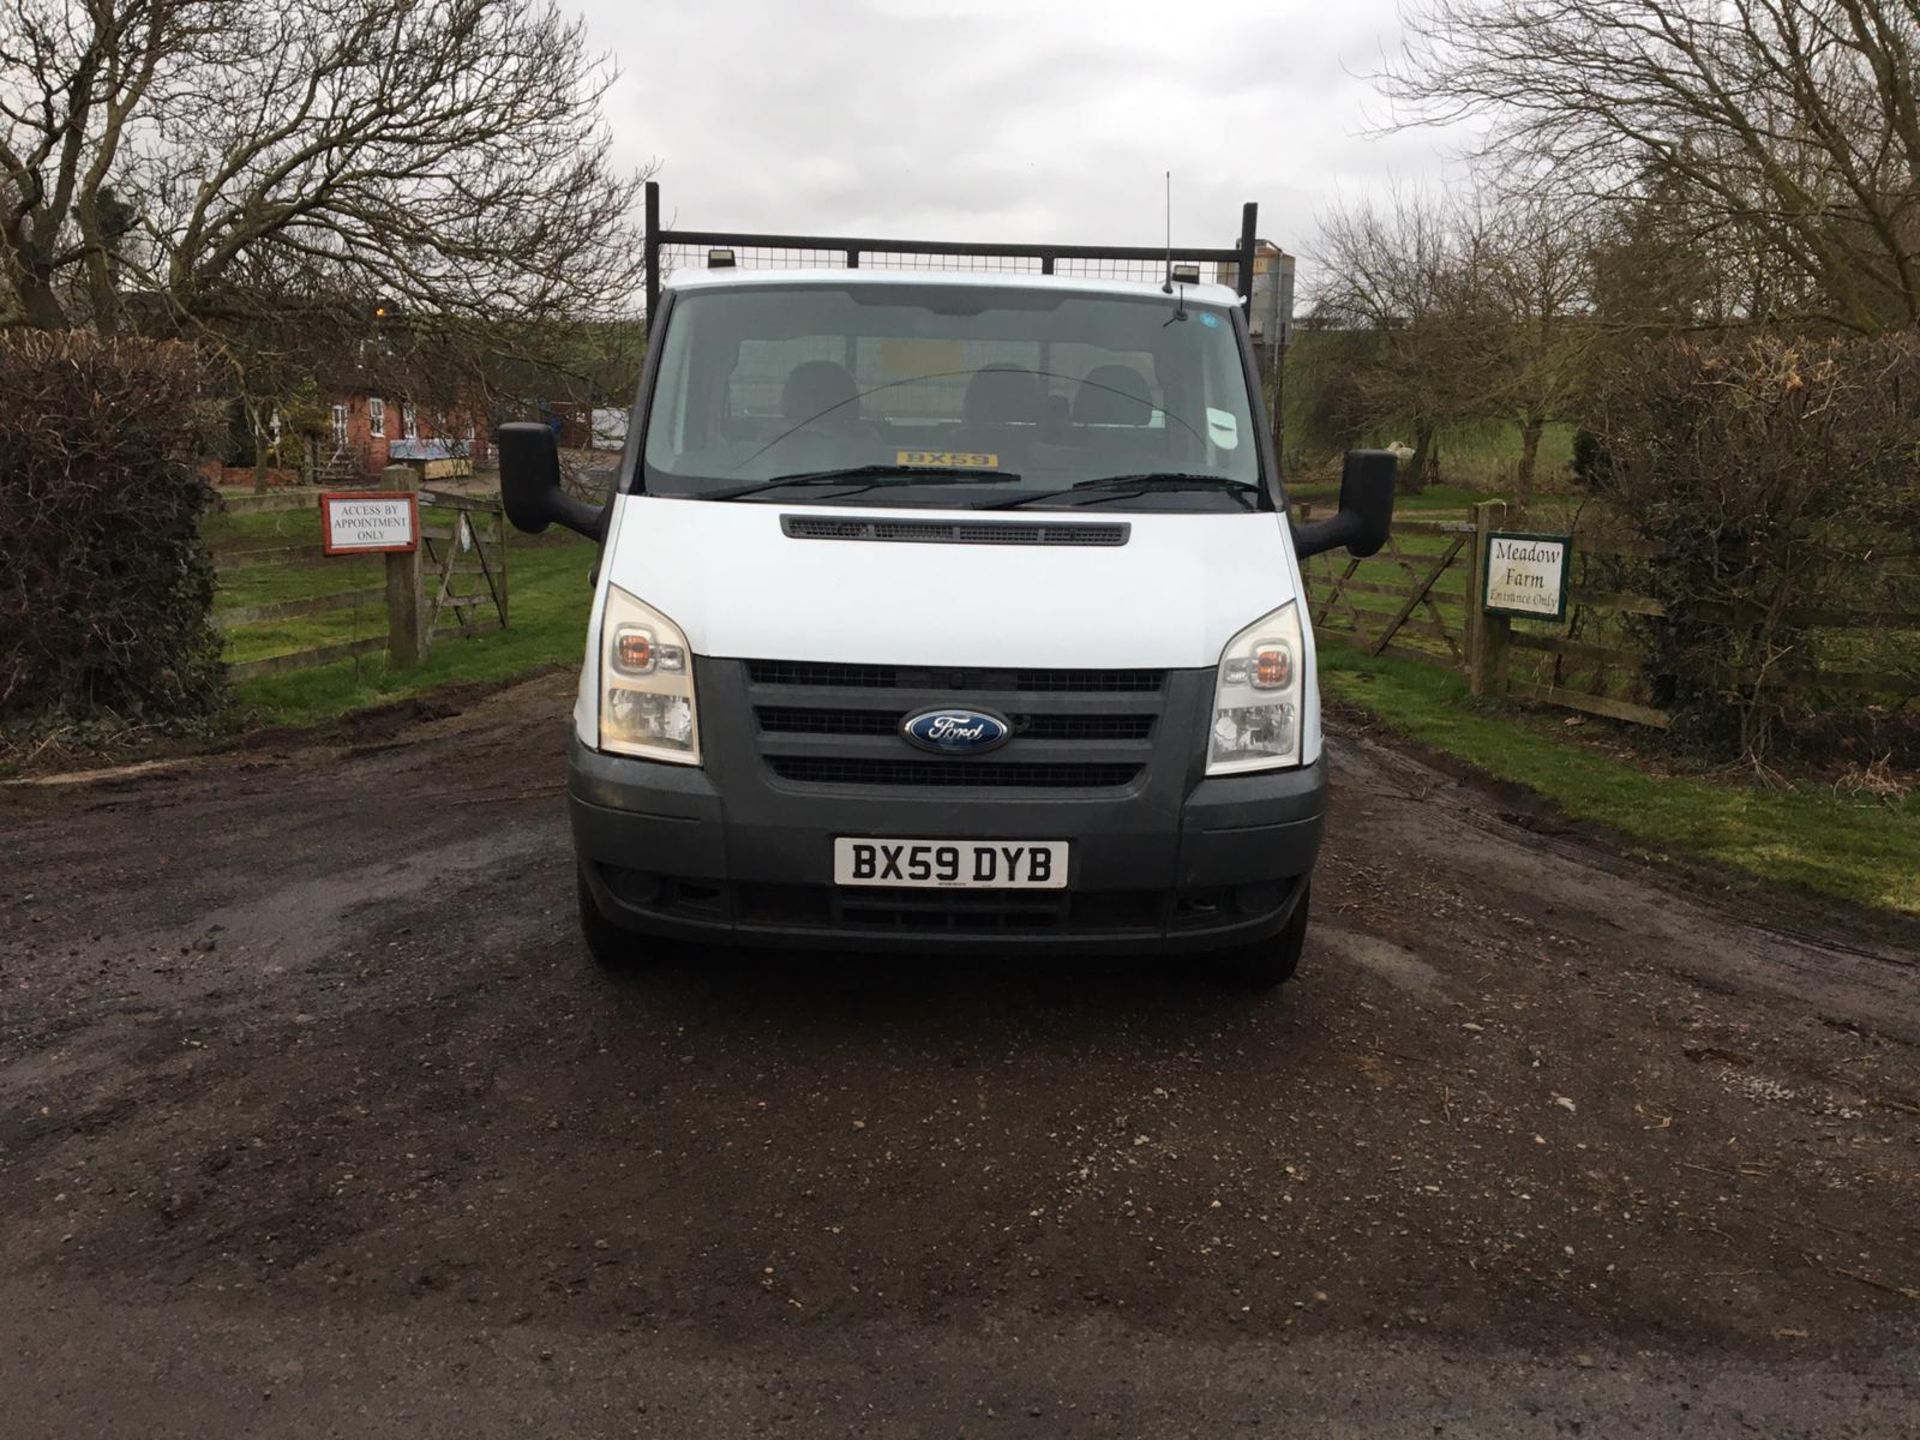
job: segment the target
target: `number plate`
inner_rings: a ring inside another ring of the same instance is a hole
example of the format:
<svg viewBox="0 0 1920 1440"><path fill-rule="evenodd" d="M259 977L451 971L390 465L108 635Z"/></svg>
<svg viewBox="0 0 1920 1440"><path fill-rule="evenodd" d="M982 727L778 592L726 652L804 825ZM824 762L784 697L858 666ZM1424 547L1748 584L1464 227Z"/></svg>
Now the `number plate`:
<svg viewBox="0 0 1920 1440"><path fill-rule="evenodd" d="M835 840L834 882L843 886L1009 889L1061 889L1067 885L1068 842L870 839L840 837Z"/></svg>

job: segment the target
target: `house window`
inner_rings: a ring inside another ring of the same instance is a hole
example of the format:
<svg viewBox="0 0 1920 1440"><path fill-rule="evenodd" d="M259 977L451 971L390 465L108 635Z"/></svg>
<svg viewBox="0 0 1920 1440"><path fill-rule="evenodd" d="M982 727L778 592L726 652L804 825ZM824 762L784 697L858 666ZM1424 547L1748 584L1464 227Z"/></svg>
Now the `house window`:
<svg viewBox="0 0 1920 1440"><path fill-rule="evenodd" d="M377 397L368 399L369 432L372 438L385 438L385 407L384 400Z"/></svg>
<svg viewBox="0 0 1920 1440"><path fill-rule="evenodd" d="M416 408L412 403L405 403L403 407L403 437L410 440L418 438L418 420Z"/></svg>
<svg viewBox="0 0 1920 1440"><path fill-rule="evenodd" d="M331 407L331 425L333 441L337 448L343 448L347 445L348 425L348 412L345 404L336 404Z"/></svg>

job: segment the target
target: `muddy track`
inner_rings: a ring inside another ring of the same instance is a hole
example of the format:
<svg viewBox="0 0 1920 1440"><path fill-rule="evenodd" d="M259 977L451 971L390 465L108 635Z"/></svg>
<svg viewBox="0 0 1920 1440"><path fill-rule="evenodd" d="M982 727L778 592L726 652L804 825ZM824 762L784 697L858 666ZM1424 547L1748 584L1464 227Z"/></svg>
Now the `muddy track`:
<svg viewBox="0 0 1920 1440"><path fill-rule="evenodd" d="M1723 892L1567 829L1358 732L1335 735L1335 817L1301 979L1276 998L1250 1000L1164 966L710 954L604 976L578 953L559 788L569 683L552 676L357 746L304 740L76 782L0 788L8 870L0 889L0 1381L13 1434L209 1434L1208 1434L1259 1427L1327 1433L1899 1435L1920 1427L1920 985L1906 938Z"/></svg>

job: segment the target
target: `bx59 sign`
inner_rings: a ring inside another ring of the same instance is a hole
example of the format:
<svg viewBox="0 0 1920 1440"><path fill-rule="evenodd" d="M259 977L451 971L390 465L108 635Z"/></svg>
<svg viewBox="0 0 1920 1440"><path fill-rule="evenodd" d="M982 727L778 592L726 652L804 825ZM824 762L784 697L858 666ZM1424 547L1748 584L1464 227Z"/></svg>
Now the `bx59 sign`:
<svg viewBox="0 0 1920 1440"><path fill-rule="evenodd" d="M1496 532L1490 535L1483 567L1486 585L1480 602L1487 613L1561 621L1565 617L1570 536Z"/></svg>
<svg viewBox="0 0 1920 1440"><path fill-rule="evenodd" d="M417 495L408 491L386 492L357 491L321 494L320 501L323 523L323 552L328 555L367 553L411 552L418 548L418 522Z"/></svg>

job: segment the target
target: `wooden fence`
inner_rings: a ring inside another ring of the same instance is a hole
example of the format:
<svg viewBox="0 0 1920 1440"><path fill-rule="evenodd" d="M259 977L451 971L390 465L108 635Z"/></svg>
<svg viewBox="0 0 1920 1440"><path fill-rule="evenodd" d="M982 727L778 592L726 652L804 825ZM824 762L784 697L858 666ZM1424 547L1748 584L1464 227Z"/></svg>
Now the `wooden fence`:
<svg viewBox="0 0 1920 1440"><path fill-rule="evenodd" d="M1460 670L1475 694L1521 698L1629 723L1666 728L1670 717L1653 703L1634 621L1668 614L1659 599L1632 591L1632 574L1662 553L1648 542L1572 526L1567 613L1560 623L1485 615L1474 600L1484 590L1479 570L1492 530L1568 533L1565 520L1530 522L1498 501L1481 503L1467 517L1415 512L1395 517L1392 535L1380 554L1363 561L1339 553L1316 556L1302 565L1315 632L1345 638L1371 655L1395 655ZM1842 613L1803 611L1786 616L1787 623L1884 638L1888 632L1913 632L1915 654L1920 655L1920 611L1898 607ZM1798 674L1810 687L1901 696L1920 694L1920 677L1828 665ZM1725 606L1696 605L1693 616L1716 624L1734 621ZM1905 552L1879 561L1890 566L1915 557ZM1300 519L1309 518L1310 506L1299 505Z"/></svg>
<svg viewBox="0 0 1920 1440"><path fill-rule="evenodd" d="M284 599L215 609L216 624L234 639L315 617L328 617L347 637L230 663L228 674L234 681L300 669L405 646L395 644L396 628L405 630L405 620L397 620L383 556L325 556L317 540L311 543L235 545L214 551L215 571L230 586L238 574L268 567L290 571L288 588L311 592ZM423 489L421 493L420 589L412 599L422 652L439 636L471 636L508 625L507 526L499 498ZM317 537L320 524L316 490L301 497Z"/></svg>

